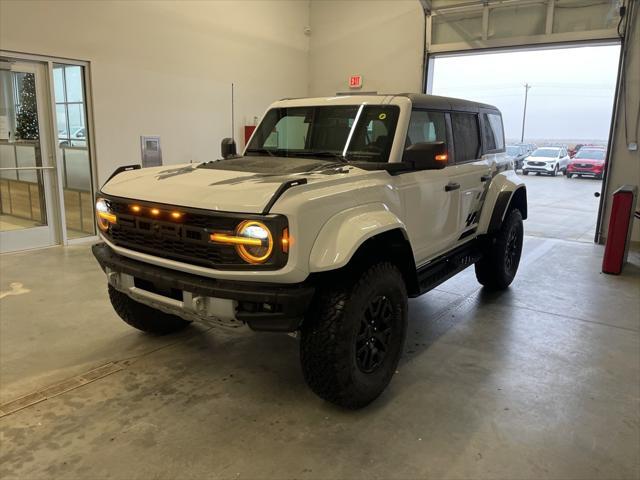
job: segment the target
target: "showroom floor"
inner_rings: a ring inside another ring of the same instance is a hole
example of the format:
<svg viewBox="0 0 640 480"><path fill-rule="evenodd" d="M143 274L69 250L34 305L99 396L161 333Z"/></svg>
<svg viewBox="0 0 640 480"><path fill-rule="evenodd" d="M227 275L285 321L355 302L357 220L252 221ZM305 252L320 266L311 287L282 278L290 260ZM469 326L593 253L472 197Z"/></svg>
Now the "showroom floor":
<svg viewBox="0 0 640 480"><path fill-rule="evenodd" d="M319 400L305 387L298 362L298 340L286 335L223 330L199 323L180 335L154 339L131 329L118 319L108 304L104 278L86 245L2 256L1 291L0 379L2 383L0 477L8 478L285 478L637 478L640 473L638 403L640 396L640 255L635 252L622 277L599 274L602 247L586 243L527 236L519 275L508 292L487 295L476 283L472 268L410 304L410 328L403 359L388 391L369 408L356 412L343 411Z"/></svg>

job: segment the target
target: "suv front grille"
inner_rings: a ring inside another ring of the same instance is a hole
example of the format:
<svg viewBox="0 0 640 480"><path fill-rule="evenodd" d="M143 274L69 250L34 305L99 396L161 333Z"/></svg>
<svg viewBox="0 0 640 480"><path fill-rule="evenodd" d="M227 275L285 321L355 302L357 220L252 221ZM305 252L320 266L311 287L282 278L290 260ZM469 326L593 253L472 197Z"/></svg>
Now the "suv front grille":
<svg viewBox="0 0 640 480"><path fill-rule="evenodd" d="M247 215L222 212L209 212L205 210L180 207L151 205L146 202L131 201L103 196L111 209L117 216L117 222L104 233L105 237L117 246L167 259L219 269L256 268L242 260L232 245L217 244L209 241L210 232L233 233L240 222L247 219ZM286 262L286 257L281 254L275 255L260 268L277 268ZM168 221L171 211L179 211L181 215L179 221ZM286 226L286 221L280 216L273 216L272 220L279 226ZM147 214L153 207L162 211L157 218L152 218ZM131 207L134 203L141 207L141 213L132 213Z"/></svg>

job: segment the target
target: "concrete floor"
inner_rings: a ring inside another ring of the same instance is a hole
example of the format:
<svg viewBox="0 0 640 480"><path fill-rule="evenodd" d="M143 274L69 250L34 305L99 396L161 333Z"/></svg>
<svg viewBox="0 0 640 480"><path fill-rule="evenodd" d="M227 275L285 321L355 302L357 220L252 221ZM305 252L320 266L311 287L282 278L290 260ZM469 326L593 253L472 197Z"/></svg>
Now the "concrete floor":
<svg viewBox="0 0 640 480"><path fill-rule="evenodd" d="M590 243L594 241L599 199L594 196L595 192L600 192L602 181L586 177L569 179L563 176L552 177L543 175L538 176L531 174L527 176L521 176L527 186L530 217L526 225L527 234L549 238L555 238L579 241Z"/></svg>
<svg viewBox="0 0 640 480"><path fill-rule="evenodd" d="M93 478L487 478L640 479L640 255L635 251L622 277L599 274L603 247L587 243L527 235L519 274L509 291L492 295L481 290L471 268L410 304L410 327L404 356L389 389L369 409L346 413L318 399L305 387L298 362L298 340L285 335L223 330L199 323L179 335L155 339L134 331L118 319L108 303L104 278L85 245L0 256L0 411L12 411L10 401L28 394L52 397L0 418L0 478ZM541 225L535 218L525 225Z"/></svg>

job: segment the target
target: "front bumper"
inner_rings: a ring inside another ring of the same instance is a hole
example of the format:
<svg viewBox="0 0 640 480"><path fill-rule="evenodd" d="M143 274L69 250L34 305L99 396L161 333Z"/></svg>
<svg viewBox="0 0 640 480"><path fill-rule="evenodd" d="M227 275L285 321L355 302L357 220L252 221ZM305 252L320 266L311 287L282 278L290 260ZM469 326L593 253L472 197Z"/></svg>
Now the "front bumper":
<svg viewBox="0 0 640 480"><path fill-rule="evenodd" d="M197 319L218 318L227 322L235 321L245 323L253 330L292 332L298 329L315 292L315 288L308 283L292 284L269 284L254 282L223 280L208 278L160 267L128 258L117 254L106 243L98 243L92 247L93 253L112 286L137 301L190 320Z"/></svg>
<svg viewBox="0 0 640 480"><path fill-rule="evenodd" d="M552 173L555 169L557 164L548 164L541 166L536 165L532 165L525 163L522 168L527 171L535 172Z"/></svg>
<svg viewBox="0 0 640 480"><path fill-rule="evenodd" d="M587 168L583 167L578 167L574 165L569 165L567 168L567 173L585 175L596 176L600 176L604 173L602 168L588 167Z"/></svg>

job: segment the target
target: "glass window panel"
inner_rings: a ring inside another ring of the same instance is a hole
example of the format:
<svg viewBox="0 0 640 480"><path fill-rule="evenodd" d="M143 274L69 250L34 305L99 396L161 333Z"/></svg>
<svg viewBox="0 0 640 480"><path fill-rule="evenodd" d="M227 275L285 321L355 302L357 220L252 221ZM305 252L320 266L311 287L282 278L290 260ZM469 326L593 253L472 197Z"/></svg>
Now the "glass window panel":
<svg viewBox="0 0 640 480"><path fill-rule="evenodd" d="M56 110L56 123L59 131L60 147L59 154L63 163L63 194L67 236L72 239L95 234L93 210L93 198L90 154L88 149L84 94L83 67L74 65L56 65L54 69L64 71L64 84L65 90L62 99L56 98L58 104Z"/></svg>
<svg viewBox="0 0 640 480"><path fill-rule="evenodd" d="M458 43L460 42L464 43L482 39L482 9L477 11L459 12L452 12L444 14L434 15L432 18L432 44Z"/></svg>
<svg viewBox="0 0 640 480"><path fill-rule="evenodd" d="M444 113L440 112L432 112L416 110L412 112L409 126L407 134L406 144L410 145L418 143L441 141L446 142L446 126Z"/></svg>
<svg viewBox="0 0 640 480"><path fill-rule="evenodd" d="M65 102L64 81L64 70L62 66L57 66L53 68L55 100L57 102Z"/></svg>
<svg viewBox="0 0 640 480"><path fill-rule="evenodd" d="M84 104L68 104L67 107L68 113L68 117L71 137L75 139L74 134L81 133L79 130L85 131L84 130L85 123L84 118Z"/></svg>
<svg viewBox="0 0 640 480"><path fill-rule="evenodd" d="M615 28L619 20L619 16L617 11L617 5L621 2L607 1L569 0L556 0L554 9L553 28L553 33L558 33L578 31L584 31Z"/></svg>
<svg viewBox="0 0 640 480"><path fill-rule="evenodd" d="M514 37L520 36L544 34L546 25L546 14L547 8L545 4L541 4L519 5L517 4L495 8L490 10L489 17L488 39L492 39Z"/></svg>
<svg viewBox="0 0 640 480"><path fill-rule="evenodd" d="M462 163L477 159L480 148L480 140L477 115L473 114L459 113L451 113L451 119L454 139L455 153L455 159L456 163Z"/></svg>
<svg viewBox="0 0 640 480"><path fill-rule="evenodd" d="M16 167L16 161L15 154L14 145L10 144L0 144L0 168L7 168ZM2 170L0 173L0 178L10 179L17 180L17 172L14 170Z"/></svg>
<svg viewBox="0 0 640 480"><path fill-rule="evenodd" d="M91 191L91 178L89 156L87 149L66 148L64 151L64 161L66 177L66 183L65 188L67 188L89 192Z"/></svg>
<svg viewBox="0 0 640 480"><path fill-rule="evenodd" d="M39 164L36 159L37 156L36 147L31 145L16 145L16 159L18 167L28 167L35 166ZM18 171L18 179L25 182L36 183L37 179L36 170L27 170L25 171Z"/></svg>
<svg viewBox="0 0 640 480"><path fill-rule="evenodd" d="M66 90L67 102L83 102L83 92L82 71L82 67L78 66L65 66Z"/></svg>
<svg viewBox="0 0 640 480"><path fill-rule="evenodd" d="M69 135L68 127L67 122L66 108L65 104L56 104L56 123L58 138L61 140L68 139Z"/></svg>

